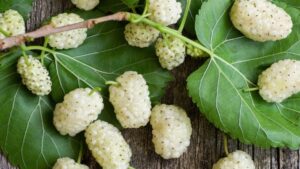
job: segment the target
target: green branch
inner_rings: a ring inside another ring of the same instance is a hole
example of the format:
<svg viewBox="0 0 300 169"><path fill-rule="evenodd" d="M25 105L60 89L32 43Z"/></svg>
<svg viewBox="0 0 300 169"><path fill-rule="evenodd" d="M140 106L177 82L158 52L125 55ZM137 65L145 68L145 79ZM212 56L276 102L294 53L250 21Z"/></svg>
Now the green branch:
<svg viewBox="0 0 300 169"><path fill-rule="evenodd" d="M184 28L188 15L188 14L190 10L191 2L193 0L187 0L185 9L184 14L182 18L180 26L178 30L180 32L182 32Z"/></svg>
<svg viewBox="0 0 300 169"><path fill-rule="evenodd" d="M166 33L175 37L195 47L200 49L205 52L211 56L214 56L214 53L205 47L198 43L184 36L178 31L165 26L155 22L149 19L145 18L140 15L131 13L128 13L126 20L133 21L140 20L140 22L142 22L155 28L161 32L162 33Z"/></svg>

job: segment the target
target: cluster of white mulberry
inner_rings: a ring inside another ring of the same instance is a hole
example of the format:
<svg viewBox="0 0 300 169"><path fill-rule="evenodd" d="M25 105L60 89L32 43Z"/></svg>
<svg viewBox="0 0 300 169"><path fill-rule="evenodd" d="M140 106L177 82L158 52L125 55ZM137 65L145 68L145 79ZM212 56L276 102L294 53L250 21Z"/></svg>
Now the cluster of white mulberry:
<svg viewBox="0 0 300 169"><path fill-rule="evenodd" d="M236 0L233 5L231 9L230 15L233 25L240 31L248 38L257 41L261 42L270 41L274 41L284 39L292 32L293 24L292 20L289 14L281 8L277 6L268 0ZM268 102L272 102L279 103L283 101L294 94L298 93L300 90L300 61L295 60L285 59L273 64L272 66L263 72L259 76L258 80L258 84L259 92L263 99Z"/></svg>
<svg viewBox="0 0 300 169"><path fill-rule="evenodd" d="M231 9L230 15L233 25L246 36L251 39L258 41L272 41L286 38L291 33L293 25L291 18L284 10L278 7L267 0L236 0ZM163 68L171 70L184 62L186 52L190 55L195 57L204 54L201 50L194 48L190 45L186 45L180 40L169 35L164 36L158 39L159 31L143 23L129 23L125 29L125 37L131 46L146 47L156 41L156 53ZM284 60L274 65L260 75L258 81L259 93L266 101L279 103L294 94L299 92L298 72L299 64L297 60ZM31 56L28 58L24 57L20 58L18 65L18 72L21 74L23 83L35 94L40 95L48 95L51 91L51 82L49 74L44 66L36 59ZM150 0L148 12L151 14L149 18L164 25L168 25L176 23L180 17L181 11L181 4L175 0ZM87 36L87 29L78 29L55 34L48 36L50 46L57 49L63 49L76 48L83 43ZM25 23L21 15L17 11L9 10L0 15L0 28L10 36L13 36L25 33ZM58 27L76 23L83 21L77 14L69 13L64 13L52 18L50 22L54 27ZM72 0L79 8L87 10L93 9L100 1L95 0L88 3L84 0ZM0 39L8 35L0 33Z"/></svg>
<svg viewBox="0 0 300 169"><path fill-rule="evenodd" d="M160 32L154 28L150 26L143 23L129 23L125 28L124 35L125 33L125 38L130 45L141 48L148 47L156 41L156 45L155 46L156 50L156 54L162 67L166 69L171 70L176 67L180 65L184 62L186 54L186 47L184 42L177 38L173 37L169 35L165 37L165 36L158 39ZM167 26L177 23L181 16L182 10L181 3L174 0L149 0L149 6L148 11L150 15L149 19L161 24Z"/></svg>
<svg viewBox="0 0 300 169"><path fill-rule="evenodd" d="M147 125L150 120L153 130L153 142L157 153L166 159L177 158L184 153L189 145L192 132L191 122L184 110L178 106L161 104L152 108L147 84L142 75L129 70L117 78L115 83L109 87L109 99L113 106L118 120L124 128L137 128ZM88 88L80 88L72 91L65 96L63 102L56 105L54 112L54 125L61 134L73 136L85 130L86 142L93 155L101 166L105 169L127 169L132 155L131 149L122 136L119 130L110 124L97 119L104 106L102 97L99 93ZM286 38L292 31L293 24L290 16L282 9L267 0L235 0L230 15L233 25L247 37L256 41L273 41ZM156 52L162 67L170 70L181 64L184 60L186 51L192 55L201 55L203 52L186 45L180 39L167 35L157 40L160 31L142 23L129 23L125 29L125 37L130 45L140 47L147 47L156 41ZM261 74L258 79L259 94L267 101L279 103L300 91L300 61L287 59L275 63ZM18 62L17 69L22 78L23 82L32 93L42 96L51 93L51 80L47 70L40 61L32 56L22 56ZM181 4L175 0L150 0L149 9L150 19L166 26L176 23L181 15ZM86 29L78 29L48 36L50 46L59 49L75 48L82 44L86 38ZM13 10L9 10L0 15L0 28L10 36L14 36L25 33L25 22L19 13ZM214 165L212 169L222 169L243 168L254 169L255 167L249 155L240 151L235 151ZM52 18L50 22L55 28L83 21L78 15L65 13ZM63 158L55 163L54 169L87 169L87 166L75 163L73 159ZM98 5L99 0L88 1L84 0L71 0L78 7L85 10L90 10ZM0 38L5 38L6 35L0 33Z"/></svg>
<svg viewBox="0 0 300 169"><path fill-rule="evenodd" d="M183 109L173 105L156 105L151 111L151 106L150 95L147 83L143 76L133 71L128 71L116 78L116 82L112 83L109 88L109 99L113 106L118 120L124 128L138 128L147 125L151 118L151 123L153 130L153 141L156 152L166 159L177 158L184 153L189 145L192 132L191 122L186 113ZM67 134L73 136L85 130L86 144L99 164L105 169L128 169L132 153L130 148L118 129L112 125L106 122L97 119L103 108L103 99L99 93L88 88L78 88L65 95L63 102L57 104L55 108L53 121L56 128L63 135ZM87 167L82 165L76 164L70 159L63 158L58 160L54 168L65 167L64 169L72 169L67 166L82 168Z"/></svg>

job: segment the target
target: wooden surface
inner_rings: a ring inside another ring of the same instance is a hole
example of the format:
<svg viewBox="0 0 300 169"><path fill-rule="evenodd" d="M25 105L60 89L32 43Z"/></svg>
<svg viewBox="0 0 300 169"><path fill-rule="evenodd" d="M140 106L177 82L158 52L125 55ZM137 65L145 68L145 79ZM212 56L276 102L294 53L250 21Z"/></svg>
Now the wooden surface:
<svg viewBox="0 0 300 169"><path fill-rule="evenodd" d="M177 79L170 86L165 97L162 102L170 104L176 104L186 109L189 113L190 118L192 119L193 133L191 144L188 150L180 159L167 161L162 159L154 153L151 138L151 129L149 126L140 129L123 131L123 134L130 145L133 151L132 165L137 169L211 169L214 162L224 155L222 139L222 134L209 123L198 111L187 95L185 78L198 67L202 61L187 59L184 65L173 71L173 73ZM265 150L251 146L244 145L234 140L229 140L229 146L230 152L239 149L246 151L251 155L255 161L257 169L300 169L300 164L299 151L292 151L285 149L281 150L275 149L269 150ZM70 7L68 0L35 0L33 12L27 24L28 30L32 30L40 26L42 21ZM100 168L89 155L85 155L84 162L89 165L91 169L96 169ZM9 165L5 158L0 155L0 169L15 169Z"/></svg>

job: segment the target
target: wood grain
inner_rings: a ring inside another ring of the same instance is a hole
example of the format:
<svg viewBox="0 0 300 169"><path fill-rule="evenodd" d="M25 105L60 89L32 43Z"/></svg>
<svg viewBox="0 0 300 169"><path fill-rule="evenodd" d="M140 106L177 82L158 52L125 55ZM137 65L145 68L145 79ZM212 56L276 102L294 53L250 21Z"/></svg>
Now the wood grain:
<svg viewBox="0 0 300 169"><path fill-rule="evenodd" d="M190 73L199 67L201 61L197 60L187 59L184 65L181 66L173 72L176 79L169 87L162 102L170 104L176 104L186 109L189 113L190 118L192 119L193 131L191 145L188 150L180 159L167 161L162 159L154 153L151 141L151 128L148 126L144 128L132 130L124 130L123 133L126 139L131 146L133 152L132 165L137 169L211 169L214 162L215 162L224 155L222 139L222 133L220 132L201 115L187 94L185 80ZM276 149L266 150L247 145L242 144L234 140L229 140L229 149L232 151L239 149L243 150L251 154L256 164L256 169L300 169L299 162L300 162L299 151L293 151L285 149L280 150ZM43 21L51 16L67 9L72 5L66 0L36 0L34 4L34 8L30 18L27 24L27 29L32 30L40 26ZM98 169L100 168L87 151L84 159L84 163L88 164L91 169ZM14 167L10 166L6 159L0 155L0 169L15 169Z"/></svg>

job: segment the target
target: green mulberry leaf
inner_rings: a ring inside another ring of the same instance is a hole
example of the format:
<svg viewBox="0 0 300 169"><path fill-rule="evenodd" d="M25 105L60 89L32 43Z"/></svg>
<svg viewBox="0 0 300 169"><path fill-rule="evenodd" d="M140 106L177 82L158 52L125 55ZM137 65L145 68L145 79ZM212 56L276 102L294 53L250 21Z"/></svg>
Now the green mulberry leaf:
<svg viewBox="0 0 300 169"><path fill-rule="evenodd" d="M300 147L300 106L299 102L300 98L300 94L294 96L279 104L275 104L268 103L261 98L258 92L245 92L244 89L255 87L259 74L273 63L287 58L300 60L300 11L284 1L278 1L275 3L282 7L292 16L294 24L293 32L286 39L275 42L258 43L248 39L238 32L232 25L229 17L229 13L233 0L210 0L203 4L196 18L196 30L199 41L211 51L211 58L188 78L188 88L190 96L210 122L223 131L245 143L257 145L263 147L287 147L295 149ZM300 5L299 1L296 5Z"/></svg>
<svg viewBox="0 0 300 169"><path fill-rule="evenodd" d="M134 8L138 5L139 1L140 0L122 0L122 2L128 6L130 8Z"/></svg>
<svg viewBox="0 0 300 169"><path fill-rule="evenodd" d="M9 9L13 9L18 11L24 18L28 18L29 14L30 13L32 9L32 5L33 1L31 0L1 0L0 3L0 12L3 12Z"/></svg>
<svg viewBox="0 0 300 169"><path fill-rule="evenodd" d="M21 52L13 51L7 54L3 54L0 63L0 78L1 76L0 91L2 94L0 97L1 104L0 115L0 149L7 157L12 164L19 167L21 169L45 169L52 168L53 165L59 157L66 157L76 158L79 151L79 140L76 138L65 137L60 135L56 130L52 124L53 103L50 97L39 97L34 95L23 86L20 78L16 71L16 63L18 58L21 54Z"/></svg>
<svg viewBox="0 0 300 169"><path fill-rule="evenodd" d="M107 13L107 12L111 12L128 11L137 8L145 6L143 5L144 1L141 1L141 4L139 0L103 0L99 6L100 11Z"/></svg>

